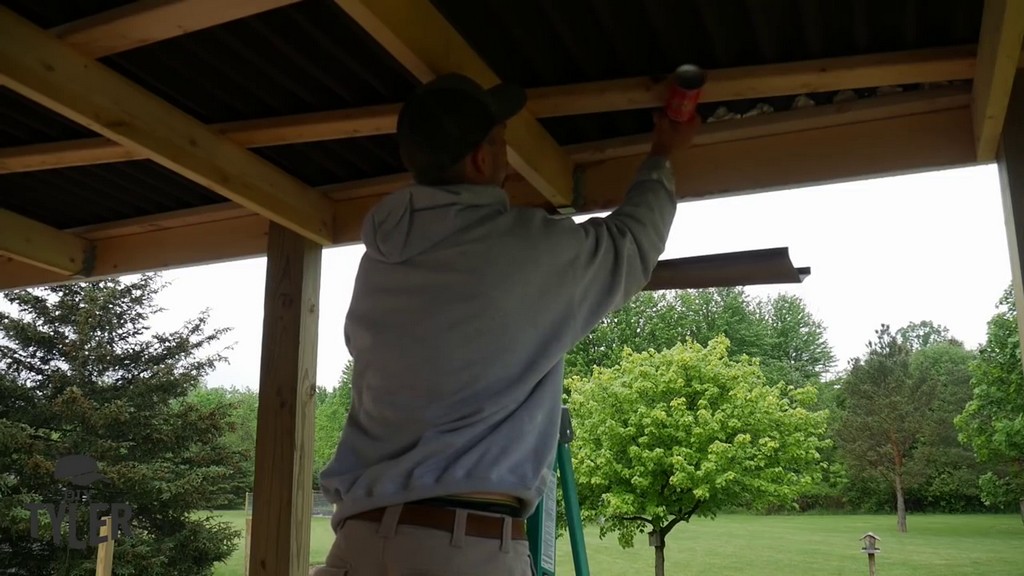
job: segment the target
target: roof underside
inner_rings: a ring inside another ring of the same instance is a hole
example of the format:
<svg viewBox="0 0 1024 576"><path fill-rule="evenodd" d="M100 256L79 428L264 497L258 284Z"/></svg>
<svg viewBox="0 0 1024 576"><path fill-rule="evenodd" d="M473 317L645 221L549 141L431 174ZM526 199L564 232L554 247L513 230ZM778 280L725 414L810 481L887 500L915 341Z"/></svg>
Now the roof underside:
<svg viewBox="0 0 1024 576"><path fill-rule="evenodd" d="M730 0L681 1L525 0L436 0L432 3L500 77L530 88L642 76L660 76L685 61L716 69L871 53L974 44L978 41L983 2L971 0L791 0L770 2ZM308 0L99 59L101 62L204 123L220 123L400 102L419 82L336 4L329 0ZM224 202L222 197L150 161L140 160L0 175L0 206L58 228L70 228ZM253 151L309 185L322 186L402 172L394 137L383 135L259 148ZM0 148L94 137L90 131L5 88L0 88ZM651 125L649 111L637 110L540 119L557 143L567 145L647 132ZM125 0L0 0L2 4L41 27L51 28L125 4ZM761 102L779 110L791 108L795 95L762 101L738 101L702 105L699 112L707 119L724 107L742 115ZM831 102L835 93L812 94L817 102Z"/></svg>

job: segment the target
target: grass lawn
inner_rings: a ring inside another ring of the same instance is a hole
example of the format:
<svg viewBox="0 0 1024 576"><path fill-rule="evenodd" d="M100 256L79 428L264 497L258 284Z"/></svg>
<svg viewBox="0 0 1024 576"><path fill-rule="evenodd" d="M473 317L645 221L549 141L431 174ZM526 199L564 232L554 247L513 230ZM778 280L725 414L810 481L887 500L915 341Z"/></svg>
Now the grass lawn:
<svg viewBox="0 0 1024 576"><path fill-rule="evenodd" d="M697 519L688 525L680 525L668 536L666 550L666 575L709 574L763 576L784 574L788 576L862 576L867 574L867 559L860 549L859 537L870 530L880 537L881 554L877 558L878 576L1019 576L1024 573L1024 527L1017 515L915 515L908 518L909 533L900 535L895 529L895 516L838 515L834 516L769 516L725 515L713 521ZM591 571L595 576L653 574L653 550L647 546L646 536L637 537L635 548L622 550L612 534L600 541L597 529L588 529L585 535ZM312 530L311 561L322 562L333 537L327 519L314 519ZM558 542L557 573L564 576L574 574L568 537L564 535ZM217 568L215 576L243 576L243 553L240 540L239 548L226 564ZM224 513L225 519L244 529L243 512Z"/></svg>

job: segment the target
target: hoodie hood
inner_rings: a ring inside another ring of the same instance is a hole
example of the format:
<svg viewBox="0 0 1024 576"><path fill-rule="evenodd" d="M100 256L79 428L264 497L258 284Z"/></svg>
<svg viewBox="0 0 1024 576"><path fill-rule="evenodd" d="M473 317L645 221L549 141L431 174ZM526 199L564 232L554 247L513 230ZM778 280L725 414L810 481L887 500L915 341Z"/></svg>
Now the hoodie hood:
<svg viewBox="0 0 1024 576"><path fill-rule="evenodd" d="M364 221L362 231L362 240L370 257L389 263L402 262L419 254L476 221L481 215L507 211L509 207L507 195L501 187L462 184L437 187L413 185L395 192L384 198L373 208Z"/></svg>

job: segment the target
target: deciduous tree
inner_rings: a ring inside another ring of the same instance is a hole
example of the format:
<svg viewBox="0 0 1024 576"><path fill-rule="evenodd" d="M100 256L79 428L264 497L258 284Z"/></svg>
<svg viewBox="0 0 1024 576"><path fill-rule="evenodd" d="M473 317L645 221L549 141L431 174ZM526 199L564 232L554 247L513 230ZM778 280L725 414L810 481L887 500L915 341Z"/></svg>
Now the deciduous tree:
<svg viewBox="0 0 1024 576"><path fill-rule="evenodd" d="M725 507L740 506L755 508L792 503L801 490L815 481L819 473L821 437L825 430L825 414L808 411L816 393L812 386L793 390L783 385L769 385L757 365L749 359L729 360L729 341L718 336L706 348L696 343L681 344L662 352L625 353L616 367L597 369L590 379L574 378L568 382L576 438L573 445L577 482L585 517L599 523L601 536L616 531L621 546L630 547L636 534L647 530L655 548L655 575L663 575L665 538L680 523L695 517L713 517Z"/></svg>
<svg viewBox="0 0 1024 576"><path fill-rule="evenodd" d="M997 473L988 473L981 481L982 496L989 505L1004 506L1014 502L1019 504L1021 515L1024 521L1024 371L1021 364L1020 338L1013 290L1011 286L1005 290L998 304L999 311L989 322L987 339L979 354L979 360L972 367L973 394L962 414L955 420L963 441L971 446L980 460L1001 467Z"/></svg>

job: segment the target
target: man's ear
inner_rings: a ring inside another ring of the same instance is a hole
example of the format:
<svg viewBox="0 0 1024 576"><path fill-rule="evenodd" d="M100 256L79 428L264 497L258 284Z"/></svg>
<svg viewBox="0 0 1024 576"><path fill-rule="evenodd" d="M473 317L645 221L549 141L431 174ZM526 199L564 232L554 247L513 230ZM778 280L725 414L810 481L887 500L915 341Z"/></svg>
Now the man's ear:
<svg viewBox="0 0 1024 576"><path fill-rule="evenodd" d="M482 143L475 148L470 154L468 158L468 168L470 172L475 175L485 175L488 173L490 160L486 148L486 143Z"/></svg>

